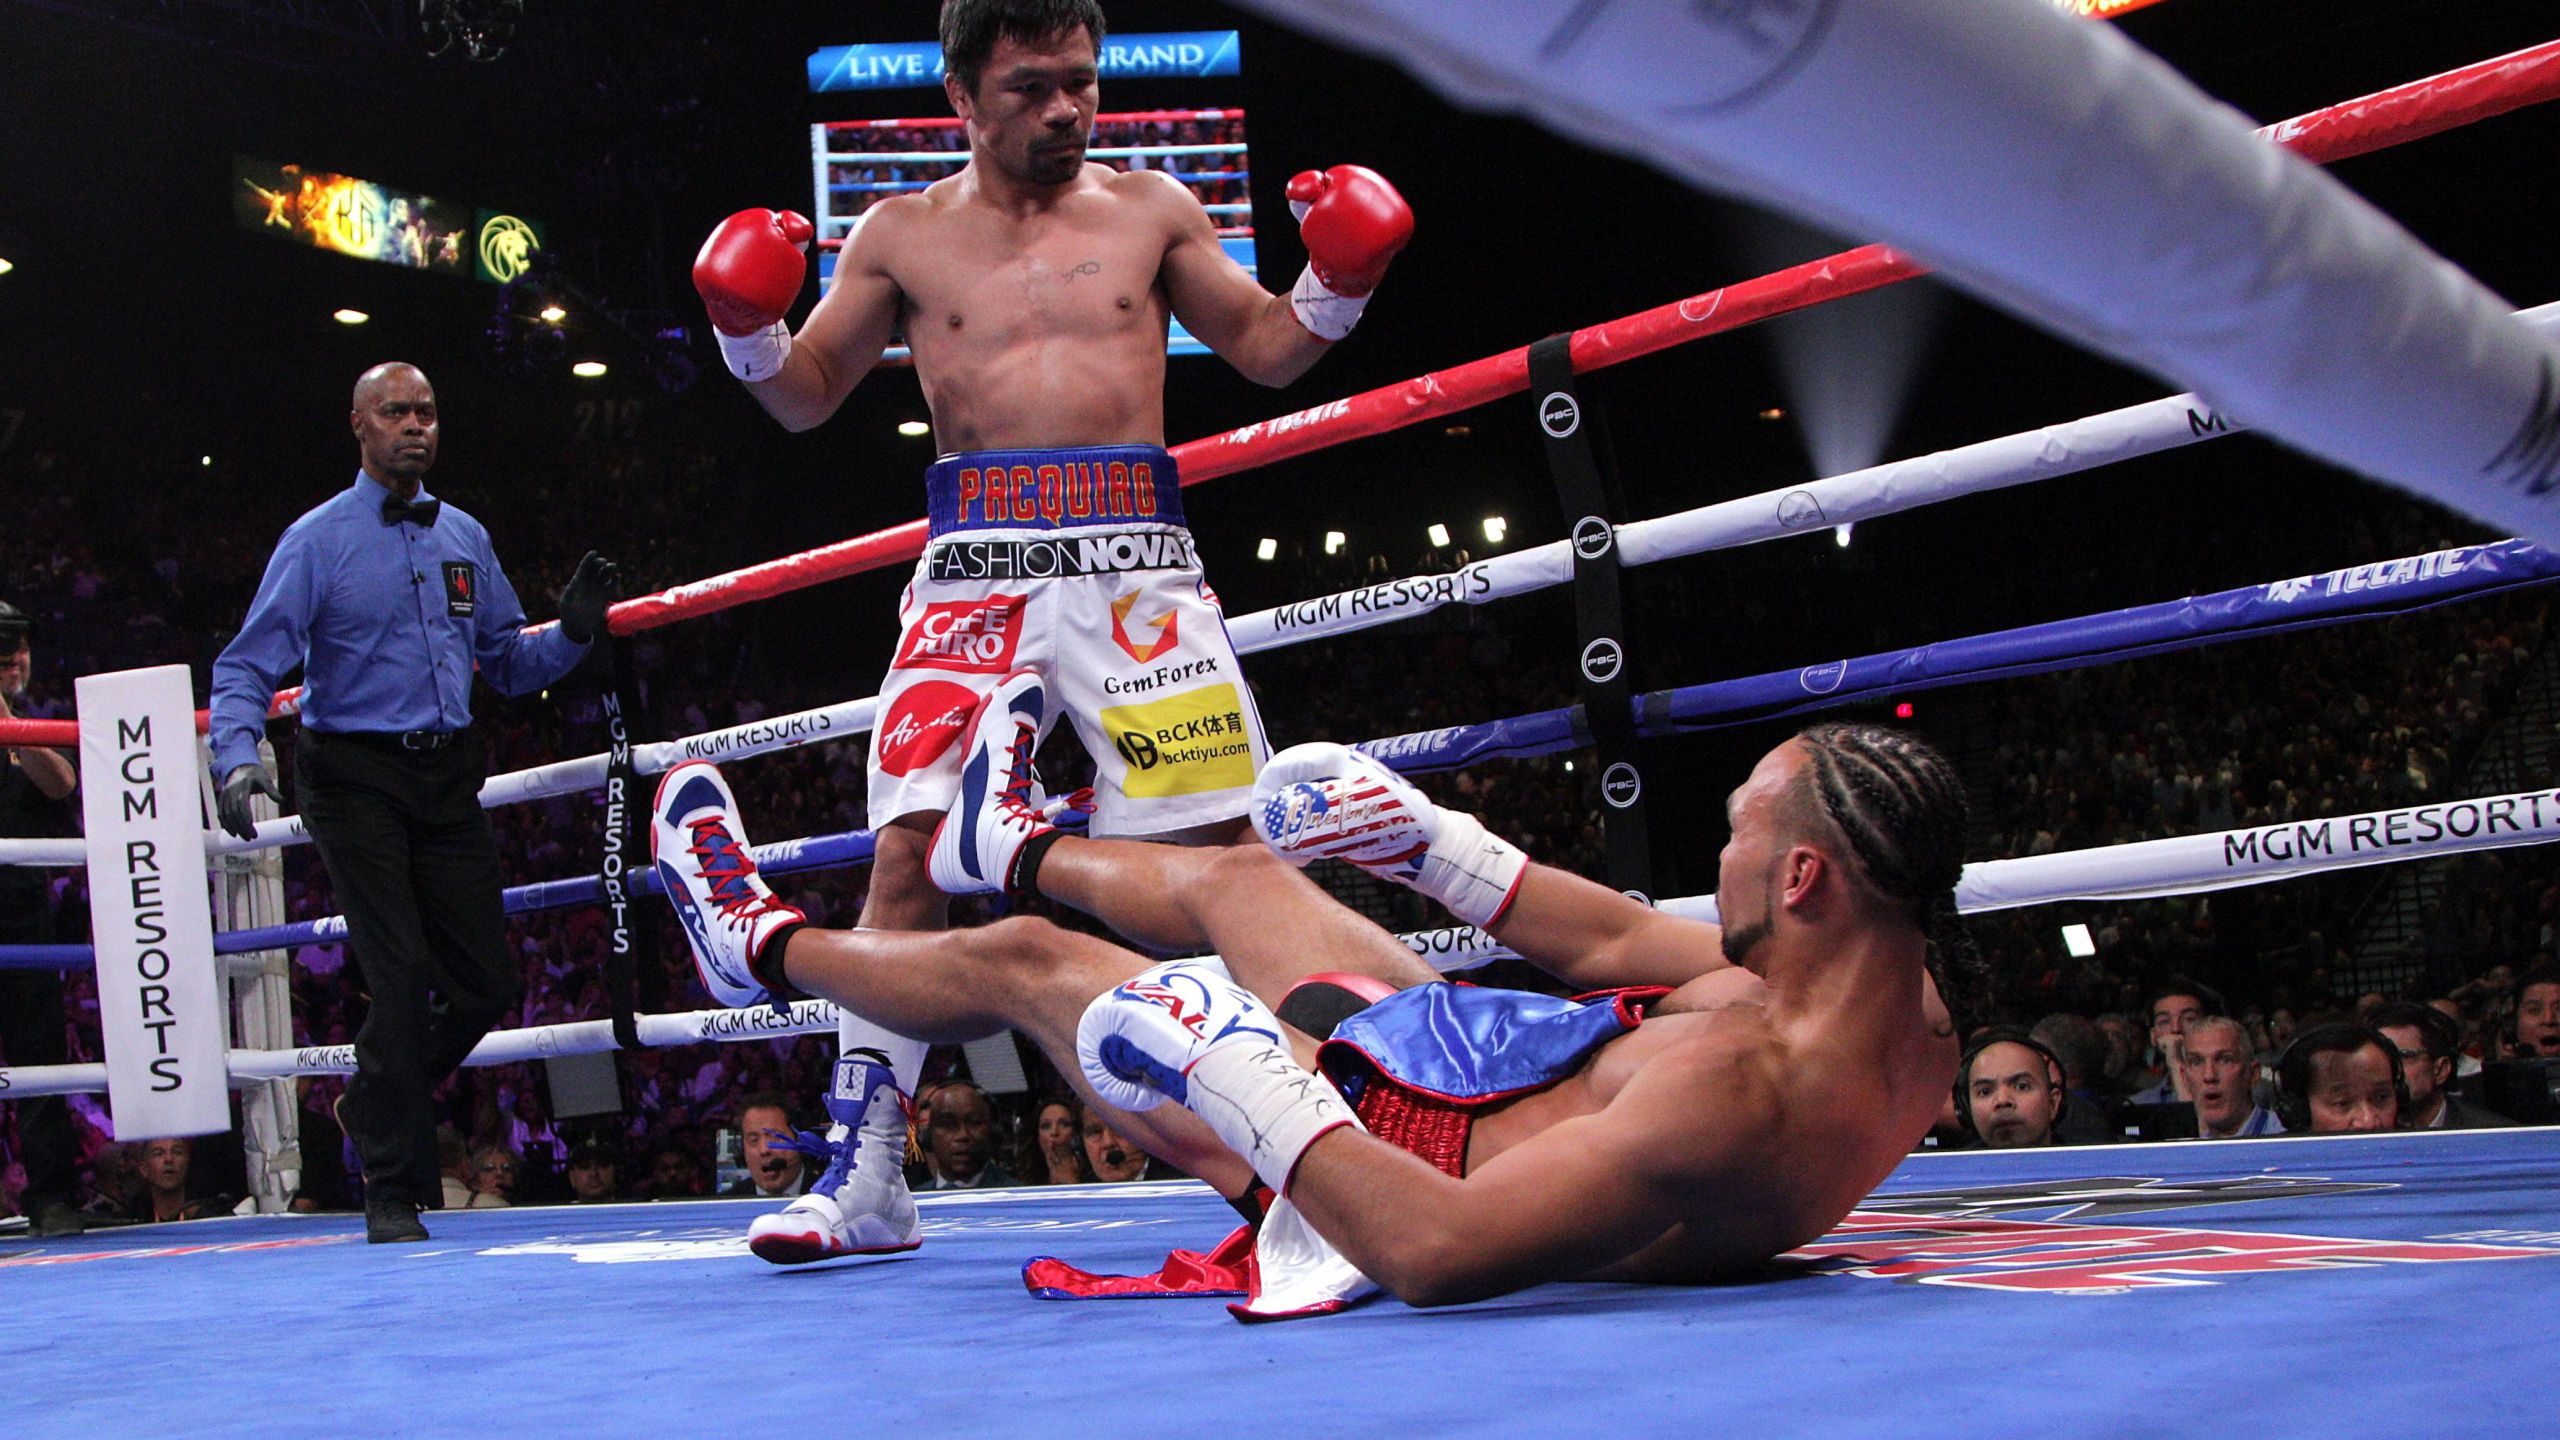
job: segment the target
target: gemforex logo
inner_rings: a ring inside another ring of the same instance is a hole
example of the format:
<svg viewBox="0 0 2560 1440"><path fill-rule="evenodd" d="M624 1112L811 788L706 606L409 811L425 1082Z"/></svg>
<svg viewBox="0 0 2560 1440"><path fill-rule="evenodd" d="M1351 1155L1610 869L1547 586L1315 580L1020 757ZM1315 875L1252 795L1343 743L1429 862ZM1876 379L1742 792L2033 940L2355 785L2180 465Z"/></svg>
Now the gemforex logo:
<svg viewBox="0 0 2560 1440"><path fill-rule="evenodd" d="M1133 642L1128 619L1144 592L1134 591L1111 602L1112 637L1117 647L1140 664L1151 663L1178 645L1178 610L1168 608L1159 619L1140 622L1135 628L1143 639Z"/></svg>

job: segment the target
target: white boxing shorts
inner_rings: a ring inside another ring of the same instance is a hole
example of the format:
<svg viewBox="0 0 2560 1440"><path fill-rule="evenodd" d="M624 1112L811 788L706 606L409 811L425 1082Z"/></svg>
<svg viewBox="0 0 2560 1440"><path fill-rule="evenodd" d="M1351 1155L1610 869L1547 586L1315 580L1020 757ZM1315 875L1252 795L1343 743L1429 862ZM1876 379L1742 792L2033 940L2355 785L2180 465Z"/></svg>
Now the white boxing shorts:
<svg viewBox="0 0 2560 1440"><path fill-rule="evenodd" d="M1154 836L1244 815L1268 744L1217 603L1204 582L1181 511L1176 462L1159 446L965 452L938 460L928 473L929 543L901 600L899 645L882 685L871 754L867 815L874 827L913 813L946 811L957 788L963 730L980 697L1015 669L1038 672L1050 694L1049 721L1065 716L1096 765L1093 835Z"/></svg>

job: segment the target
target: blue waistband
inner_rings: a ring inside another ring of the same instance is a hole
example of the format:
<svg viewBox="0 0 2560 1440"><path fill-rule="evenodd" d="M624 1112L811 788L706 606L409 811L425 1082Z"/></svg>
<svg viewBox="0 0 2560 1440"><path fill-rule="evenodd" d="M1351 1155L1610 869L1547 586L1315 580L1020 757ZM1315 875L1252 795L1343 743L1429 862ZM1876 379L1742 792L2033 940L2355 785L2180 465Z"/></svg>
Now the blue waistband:
<svg viewBox="0 0 2560 1440"><path fill-rule="evenodd" d="M1319 1048L1319 1066L1356 1104L1368 1070L1382 1073L1411 1091L1472 1105L1544 1088L1570 1075L1595 1048L1640 1024L1643 1004L1665 992L1651 987L1565 999L1504 989L1444 984L1421 984L1390 995L1345 1019Z"/></svg>
<svg viewBox="0 0 2560 1440"><path fill-rule="evenodd" d="M1184 524L1177 464L1167 451L1153 444L964 452L939 458L927 472L928 519L933 536L960 531L1011 530L1043 531L1107 525Z"/></svg>

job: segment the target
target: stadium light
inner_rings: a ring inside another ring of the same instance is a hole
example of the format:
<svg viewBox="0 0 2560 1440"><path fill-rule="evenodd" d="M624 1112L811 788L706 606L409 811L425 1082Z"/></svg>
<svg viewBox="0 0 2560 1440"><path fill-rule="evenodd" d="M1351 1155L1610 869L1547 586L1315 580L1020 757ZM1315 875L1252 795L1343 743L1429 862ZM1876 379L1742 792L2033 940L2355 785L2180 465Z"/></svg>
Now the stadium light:
<svg viewBox="0 0 2560 1440"><path fill-rule="evenodd" d="M1275 538L1261 538L1255 551L1257 560L1268 562L1276 558L1278 547Z"/></svg>
<svg viewBox="0 0 2560 1440"><path fill-rule="evenodd" d="M2062 933L2067 953L2074 958L2089 958L2098 953L2089 928L2086 924L2070 924L2062 927Z"/></svg>
<svg viewBox="0 0 2560 1440"><path fill-rule="evenodd" d="M1504 542L1507 532L1507 520L1499 515L1484 520L1482 527L1484 536L1488 543L1499 545Z"/></svg>
<svg viewBox="0 0 2560 1440"><path fill-rule="evenodd" d="M897 427L897 433L908 438L920 438L930 434L930 425L925 421L909 420L900 423Z"/></svg>
<svg viewBox="0 0 2560 1440"><path fill-rule="evenodd" d="M0 275L6 275L15 269L14 263L0 256Z"/></svg>
<svg viewBox="0 0 2560 1440"><path fill-rule="evenodd" d="M539 318L546 323L557 325L565 319L567 312L555 302L547 304L538 312Z"/></svg>
<svg viewBox="0 0 2560 1440"><path fill-rule="evenodd" d="M1854 522L1834 527L1833 531L1836 547L1844 549L1849 548L1852 542L1852 533L1854 529Z"/></svg>
<svg viewBox="0 0 2560 1440"><path fill-rule="evenodd" d="M332 318L342 325L355 326L367 323L371 317L369 313L351 308L339 308L333 312Z"/></svg>
<svg viewBox="0 0 2560 1440"><path fill-rule="evenodd" d="M608 373L608 365L599 361L588 360L575 363L571 368L573 376L589 379L600 378Z"/></svg>
<svg viewBox="0 0 2560 1440"><path fill-rule="evenodd" d="M1329 530L1324 535L1324 553L1329 556L1339 553L1348 541L1344 532Z"/></svg>
<svg viewBox="0 0 2560 1440"><path fill-rule="evenodd" d="M1452 534L1444 524L1434 523L1428 527L1427 534L1430 544L1436 548L1449 546Z"/></svg>

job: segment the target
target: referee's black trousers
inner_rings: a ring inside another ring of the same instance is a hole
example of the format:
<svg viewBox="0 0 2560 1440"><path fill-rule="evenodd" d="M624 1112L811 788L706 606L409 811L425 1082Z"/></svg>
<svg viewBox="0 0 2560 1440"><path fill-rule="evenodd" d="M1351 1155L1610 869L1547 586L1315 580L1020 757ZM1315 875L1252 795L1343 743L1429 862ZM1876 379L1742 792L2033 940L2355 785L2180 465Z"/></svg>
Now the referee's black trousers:
<svg viewBox="0 0 2560 1440"><path fill-rule="evenodd" d="M431 1093L521 996L521 972L507 946L500 867L491 822L475 798L486 773L486 751L475 734L436 751L411 751L379 738L327 734L303 728L297 749L299 805L349 927L349 953L370 997L370 1008L354 1042L359 1071L349 1084L343 1117L361 1156L369 1198L393 1198L435 1209L442 1193Z"/></svg>
<svg viewBox="0 0 2560 1440"><path fill-rule="evenodd" d="M67 1060L62 974L39 970L0 970L0 1054L10 1066L59 1065ZM50 1095L14 1101L27 1185L21 1208L30 1215L46 1201L72 1202L75 1143L64 1098ZM37 897L15 907L0 907L0 943L50 944L57 939L47 898Z"/></svg>

